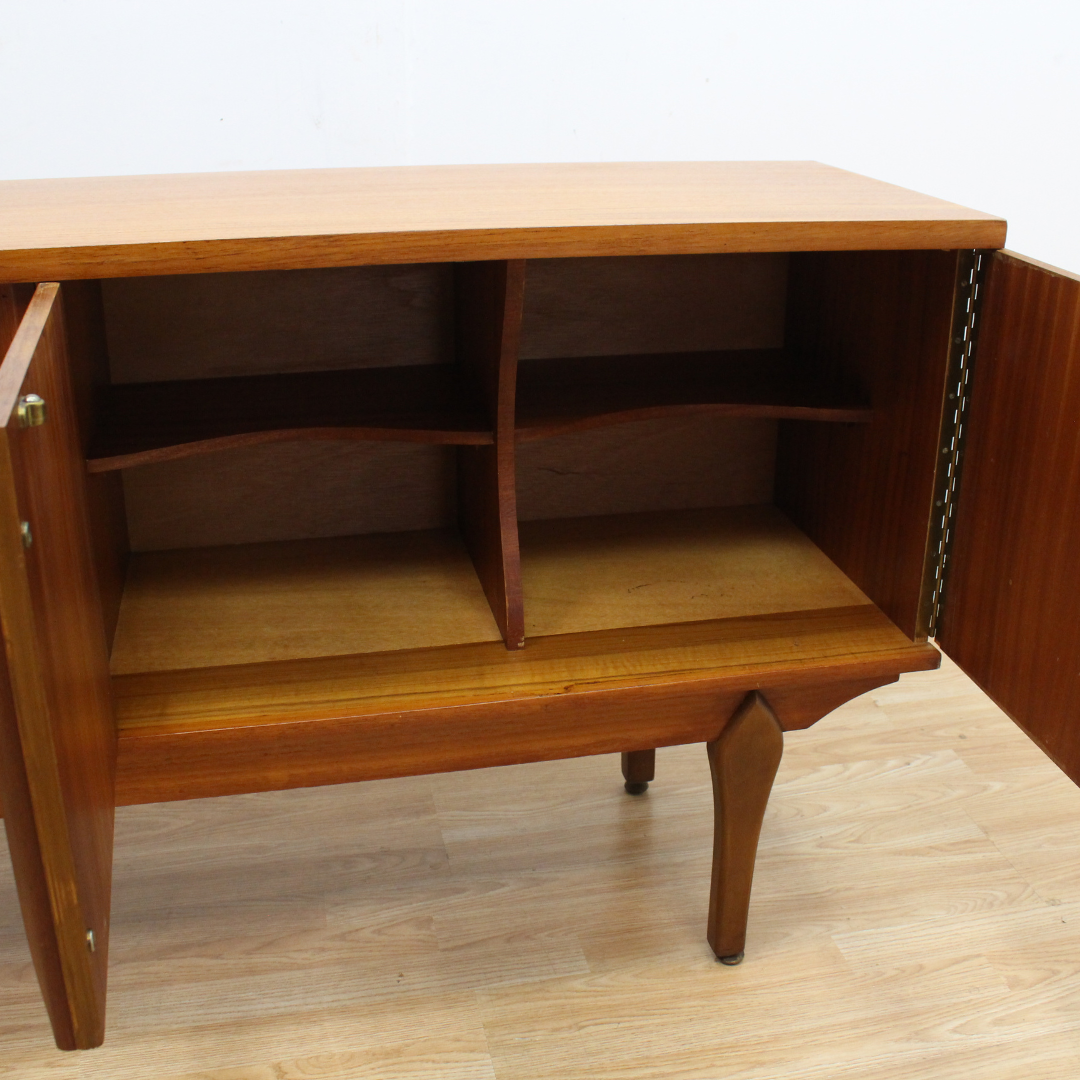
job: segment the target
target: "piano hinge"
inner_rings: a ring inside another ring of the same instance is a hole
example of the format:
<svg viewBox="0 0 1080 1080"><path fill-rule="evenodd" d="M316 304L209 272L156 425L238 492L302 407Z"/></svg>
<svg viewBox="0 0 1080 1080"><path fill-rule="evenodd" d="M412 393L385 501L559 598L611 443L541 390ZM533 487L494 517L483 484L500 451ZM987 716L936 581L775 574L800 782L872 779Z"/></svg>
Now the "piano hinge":
<svg viewBox="0 0 1080 1080"><path fill-rule="evenodd" d="M985 269L989 261L989 253L974 250L961 252L959 256L951 343L940 439L938 445L941 459L936 473L933 512L929 539L933 568L933 576L930 603L929 635L934 638L938 630L946 595L955 512L963 464L972 374L975 365L979 312Z"/></svg>

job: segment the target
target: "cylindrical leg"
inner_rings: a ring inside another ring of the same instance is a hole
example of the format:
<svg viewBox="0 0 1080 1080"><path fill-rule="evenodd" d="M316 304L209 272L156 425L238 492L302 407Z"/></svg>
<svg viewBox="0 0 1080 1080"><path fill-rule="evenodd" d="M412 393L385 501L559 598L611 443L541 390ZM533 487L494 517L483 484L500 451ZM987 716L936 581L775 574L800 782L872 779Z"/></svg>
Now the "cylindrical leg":
<svg viewBox="0 0 1080 1080"><path fill-rule="evenodd" d="M781 759L784 737L777 718L760 692L750 693L715 741L707 744L713 783L715 820L712 877L707 938L719 961L734 965L741 961L745 944L748 910L759 835L771 788Z"/></svg>
<svg viewBox="0 0 1080 1080"><path fill-rule="evenodd" d="M650 749L622 753L621 760L626 792L638 796L646 791L655 774L655 749Z"/></svg>

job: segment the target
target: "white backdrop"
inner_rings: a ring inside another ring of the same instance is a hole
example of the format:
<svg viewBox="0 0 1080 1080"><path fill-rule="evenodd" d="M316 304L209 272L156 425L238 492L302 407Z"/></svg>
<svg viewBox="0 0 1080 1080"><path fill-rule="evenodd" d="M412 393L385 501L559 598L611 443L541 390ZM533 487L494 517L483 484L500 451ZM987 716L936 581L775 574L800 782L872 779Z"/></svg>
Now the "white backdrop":
<svg viewBox="0 0 1080 1080"><path fill-rule="evenodd" d="M575 160L817 159L1008 217L1010 248L1080 272L1080 212L1075 188L1080 171L1080 4L1073 0L481 0L59 0L0 0L0 178L11 178L324 166Z"/></svg>

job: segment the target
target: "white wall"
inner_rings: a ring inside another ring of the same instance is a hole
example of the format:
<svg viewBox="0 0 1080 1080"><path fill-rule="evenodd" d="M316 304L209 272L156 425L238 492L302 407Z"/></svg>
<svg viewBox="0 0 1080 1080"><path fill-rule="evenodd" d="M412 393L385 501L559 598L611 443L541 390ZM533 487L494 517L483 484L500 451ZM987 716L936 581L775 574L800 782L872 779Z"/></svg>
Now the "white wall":
<svg viewBox="0 0 1080 1080"><path fill-rule="evenodd" d="M1080 170L1080 5L1074 0L549 0L52 0L48 3L0 0L0 178L325 166L498 161L815 158L1008 217L1010 248L1080 271L1080 216L1074 190Z"/></svg>

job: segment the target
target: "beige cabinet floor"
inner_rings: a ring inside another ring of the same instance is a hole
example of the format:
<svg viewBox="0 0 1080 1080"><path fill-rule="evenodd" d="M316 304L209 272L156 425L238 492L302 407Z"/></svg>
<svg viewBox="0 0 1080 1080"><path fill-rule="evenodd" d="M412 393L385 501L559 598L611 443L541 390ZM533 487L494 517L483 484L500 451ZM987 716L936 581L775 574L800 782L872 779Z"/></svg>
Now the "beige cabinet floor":
<svg viewBox="0 0 1080 1080"><path fill-rule="evenodd" d="M31 1080L245 1080L643 1078L846 1078L962 1080L1071 1077L1080 1074L1080 792L947 661L942 672L909 675L838 710L809 731L791 733L763 830L744 965L728 969L713 961L704 938L712 815L704 747L662 749L654 785L643 798L623 794L617 758L594 758L447 775L118 810L108 1033L103 1049L66 1055L54 1050L24 941L7 856L0 870L0 1076Z"/></svg>

